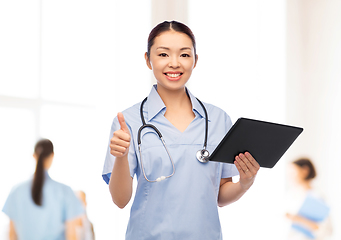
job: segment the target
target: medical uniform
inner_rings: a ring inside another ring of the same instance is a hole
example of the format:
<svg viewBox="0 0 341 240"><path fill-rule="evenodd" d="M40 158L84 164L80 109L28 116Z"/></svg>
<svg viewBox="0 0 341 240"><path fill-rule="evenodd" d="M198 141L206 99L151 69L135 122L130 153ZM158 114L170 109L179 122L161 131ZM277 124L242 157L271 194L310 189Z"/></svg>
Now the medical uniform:
<svg viewBox="0 0 341 240"><path fill-rule="evenodd" d="M322 194L314 190L308 190L308 191L301 189L301 191L296 190L294 195L292 192L291 199L286 200L287 204L291 203L288 207L288 211L292 214L297 214L307 218L313 221L318 225L318 229L314 230L311 230L300 225L301 224L292 223L289 232L288 230L287 240L308 240L312 239L319 240L326 240L330 238L332 233L332 229L330 215L330 208L323 199Z"/></svg>
<svg viewBox="0 0 341 240"><path fill-rule="evenodd" d="M135 198L132 207L126 234L126 240L141 239L145 240L176 239L215 240L222 239L222 235L217 206L217 201L221 178L228 178L239 174L235 165L215 162L201 163L196 159L196 152L203 148L205 132L205 114L203 109L196 98L186 89L191 101L195 117L185 131L181 132L164 117L166 107L157 92L155 84L152 89L144 106L143 113L147 123L155 125L162 134L175 166L175 175L160 182L151 183L146 181L141 170L141 162L137 142L137 133L142 123L140 116L140 103L133 106L123 112L124 117L131 134L131 141L128 156L131 177L137 176L137 186ZM154 130L150 128L144 128L141 134L142 161L147 179L154 180L161 176L168 176L173 172L172 164L166 151ZM211 153L222 139L232 125L229 116L222 110L212 105L204 103L208 114L208 143L207 150ZM108 146L103 172L103 178L108 184L115 159L110 153L110 147ZM116 117L112 125L110 135L111 139L114 132L121 127Z"/></svg>
<svg viewBox="0 0 341 240"><path fill-rule="evenodd" d="M47 172L45 172L45 180L43 188L42 206L37 206L34 202L31 196L31 192L32 180L27 181L13 188L5 203L2 211L14 222L15 230L19 240L65 240L65 221L70 220L74 218L79 217L84 213L84 209L81 203L75 195L71 188L55 181L50 178Z"/></svg>

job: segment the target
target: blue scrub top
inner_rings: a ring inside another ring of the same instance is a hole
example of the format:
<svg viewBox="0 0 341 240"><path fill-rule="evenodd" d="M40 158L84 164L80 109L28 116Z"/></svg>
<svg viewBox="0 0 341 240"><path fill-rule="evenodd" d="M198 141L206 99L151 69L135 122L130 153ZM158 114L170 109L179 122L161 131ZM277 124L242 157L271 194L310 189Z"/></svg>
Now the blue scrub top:
<svg viewBox="0 0 341 240"><path fill-rule="evenodd" d="M17 235L20 240L65 240L65 221L81 216L85 211L79 199L75 195L73 191L70 187L52 180L46 172L45 175L45 180L43 188L43 197L42 206L37 206L34 202L31 196L31 192L32 180L27 181L16 186L12 189L6 201L2 211L13 221Z"/></svg>
<svg viewBox="0 0 341 240"><path fill-rule="evenodd" d="M217 240L222 238L221 228L218 213L217 201L221 178L228 178L239 174L235 166L231 164L215 162L201 163L196 159L196 152L203 148L205 132L205 113L196 98L186 89L191 101L195 118L183 133L181 132L168 121L164 116L166 108L156 89L156 84L152 89L144 106L143 113L147 123L155 125L162 134L175 165L175 175L160 182L151 183L146 181L141 170L141 160L139 154L137 142L137 133L142 123L140 116L140 103L122 112L131 134L131 142L128 157L131 177L137 176L137 187L126 234L126 240L145 239L151 240L162 239L193 239L198 240L203 239ZM145 128L141 135L142 158L144 169L148 179L154 180L161 176L169 176L173 170L170 159L157 134L150 128ZM222 110L212 105L204 103L208 114L208 143L207 150L211 153L229 130L232 124L228 115ZM109 182L115 159L110 153L110 147L108 147L102 176L106 183ZM116 116L113 122L109 138L109 145L114 131L121 129Z"/></svg>

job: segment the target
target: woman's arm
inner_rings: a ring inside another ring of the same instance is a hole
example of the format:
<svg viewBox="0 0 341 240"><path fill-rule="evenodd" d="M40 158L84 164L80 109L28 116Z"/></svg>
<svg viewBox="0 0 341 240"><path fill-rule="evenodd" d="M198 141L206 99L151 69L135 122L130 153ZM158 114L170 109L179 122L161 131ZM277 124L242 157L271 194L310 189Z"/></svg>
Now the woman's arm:
<svg viewBox="0 0 341 240"><path fill-rule="evenodd" d="M222 180L221 178L220 188L218 198L218 206L221 207L225 206L232 203L236 201L242 197L246 191L247 190L242 189L239 182L238 183L234 183L232 182L232 178L223 178Z"/></svg>
<svg viewBox="0 0 341 240"><path fill-rule="evenodd" d="M79 224L80 220L81 222L80 218L76 218L76 219L69 220L65 222L65 236L66 240L78 240L77 234L76 232L76 228Z"/></svg>
<svg viewBox="0 0 341 240"><path fill-rule="evenodd" d="M10 221L9 228L9 239L12 240L17 240L17 235L15 229L14 223L11 219Z"/></svg>
<svg viewBox="0 0 341 240"><path fill-rule="evenodd" d="M120 208L122 209L127 205L131 198L132 194L132 190L133 180L131 176L130 175L129 165L127 157L127 155L126 155L122 157L116 157L116 158L109 183L109 188L112 198L113 202Z"/></svg>
<svg viewBox="0 0 341 240"><path fill-rule="evenodd" d="M116 157L114 165L109 183L109 188L112 198L113 202L120 208L124 208L130 200L132 195L132 186L133 182L130 172L128 159L128 155L131 137L130 132L127 126L122 113L118 113L117 117L121 127L119 130L115 131L111 140L110 145L111 154Z"/></svg>
<svg viewBox="0 0 341 240"><path fill-rule="evenodd" d="M235 164L239 172L240 178L239 182L235 183L232 182L232 178L225 178L221 179L220 188L218 198L218 206L222 207L226 205L230 204L236 201L242 197L245 193L252 185L255 179L257 173L260 167L256 160L252 156L250 153L246 152L245 154L239 154L235 159Z"/></svg>
<svg viewBox="0 0 341 240"><path fill-rule="evenodd" d="M317 230L319 227L319 225L315 222L299 215L291 214L287 213L286 216L289 219L294 223L301 225L311 230L312 231Z"/></svg>

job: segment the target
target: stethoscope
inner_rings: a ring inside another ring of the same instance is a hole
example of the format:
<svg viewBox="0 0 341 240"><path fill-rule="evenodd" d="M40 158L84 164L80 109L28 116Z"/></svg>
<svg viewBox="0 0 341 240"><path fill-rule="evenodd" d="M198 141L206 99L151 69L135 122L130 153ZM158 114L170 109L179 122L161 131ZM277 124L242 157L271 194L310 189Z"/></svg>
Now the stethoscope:
<svg viewBox="0 0 341 240"><path fill-rule="evenodd" d="M166 145L161 133L154 125L150 124L146 124L143 113L143 106L147 99L147 96L142 102L140 108L140 117L142 121L142 125L139 129L137 138L140 158L142 171L145 179L149 182L159 182L174 175L175 171L175 168L174 163ZM158 135L169 157L172 164L173 171L170 175L166 176L161 176L159 177L155 180L151 180L147 178L143 165L142 155L141 142L141 133L143 129L148 127L152 128ZM203 163L207 163L209 161L209 157L210 155L207 149L208 125L208 115L205 107L202 102L198 99L197 99L203 109L205 113L205 135L203 149L197 151L196 156L199 162Z"/></svg>

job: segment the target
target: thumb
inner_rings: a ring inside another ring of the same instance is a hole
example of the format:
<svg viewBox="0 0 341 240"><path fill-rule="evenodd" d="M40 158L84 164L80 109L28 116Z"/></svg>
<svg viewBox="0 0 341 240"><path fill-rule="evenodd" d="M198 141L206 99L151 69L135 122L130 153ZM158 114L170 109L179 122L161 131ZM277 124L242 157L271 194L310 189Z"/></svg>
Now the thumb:
<svg viewBox="0 0 341 240"><path fill-rule="evenodd" d="M125 121L125 120L123 115L120 111L117 115L118 120L121 127L121 131L122 130L125 132L130 134L129 129Z"/></svg>

